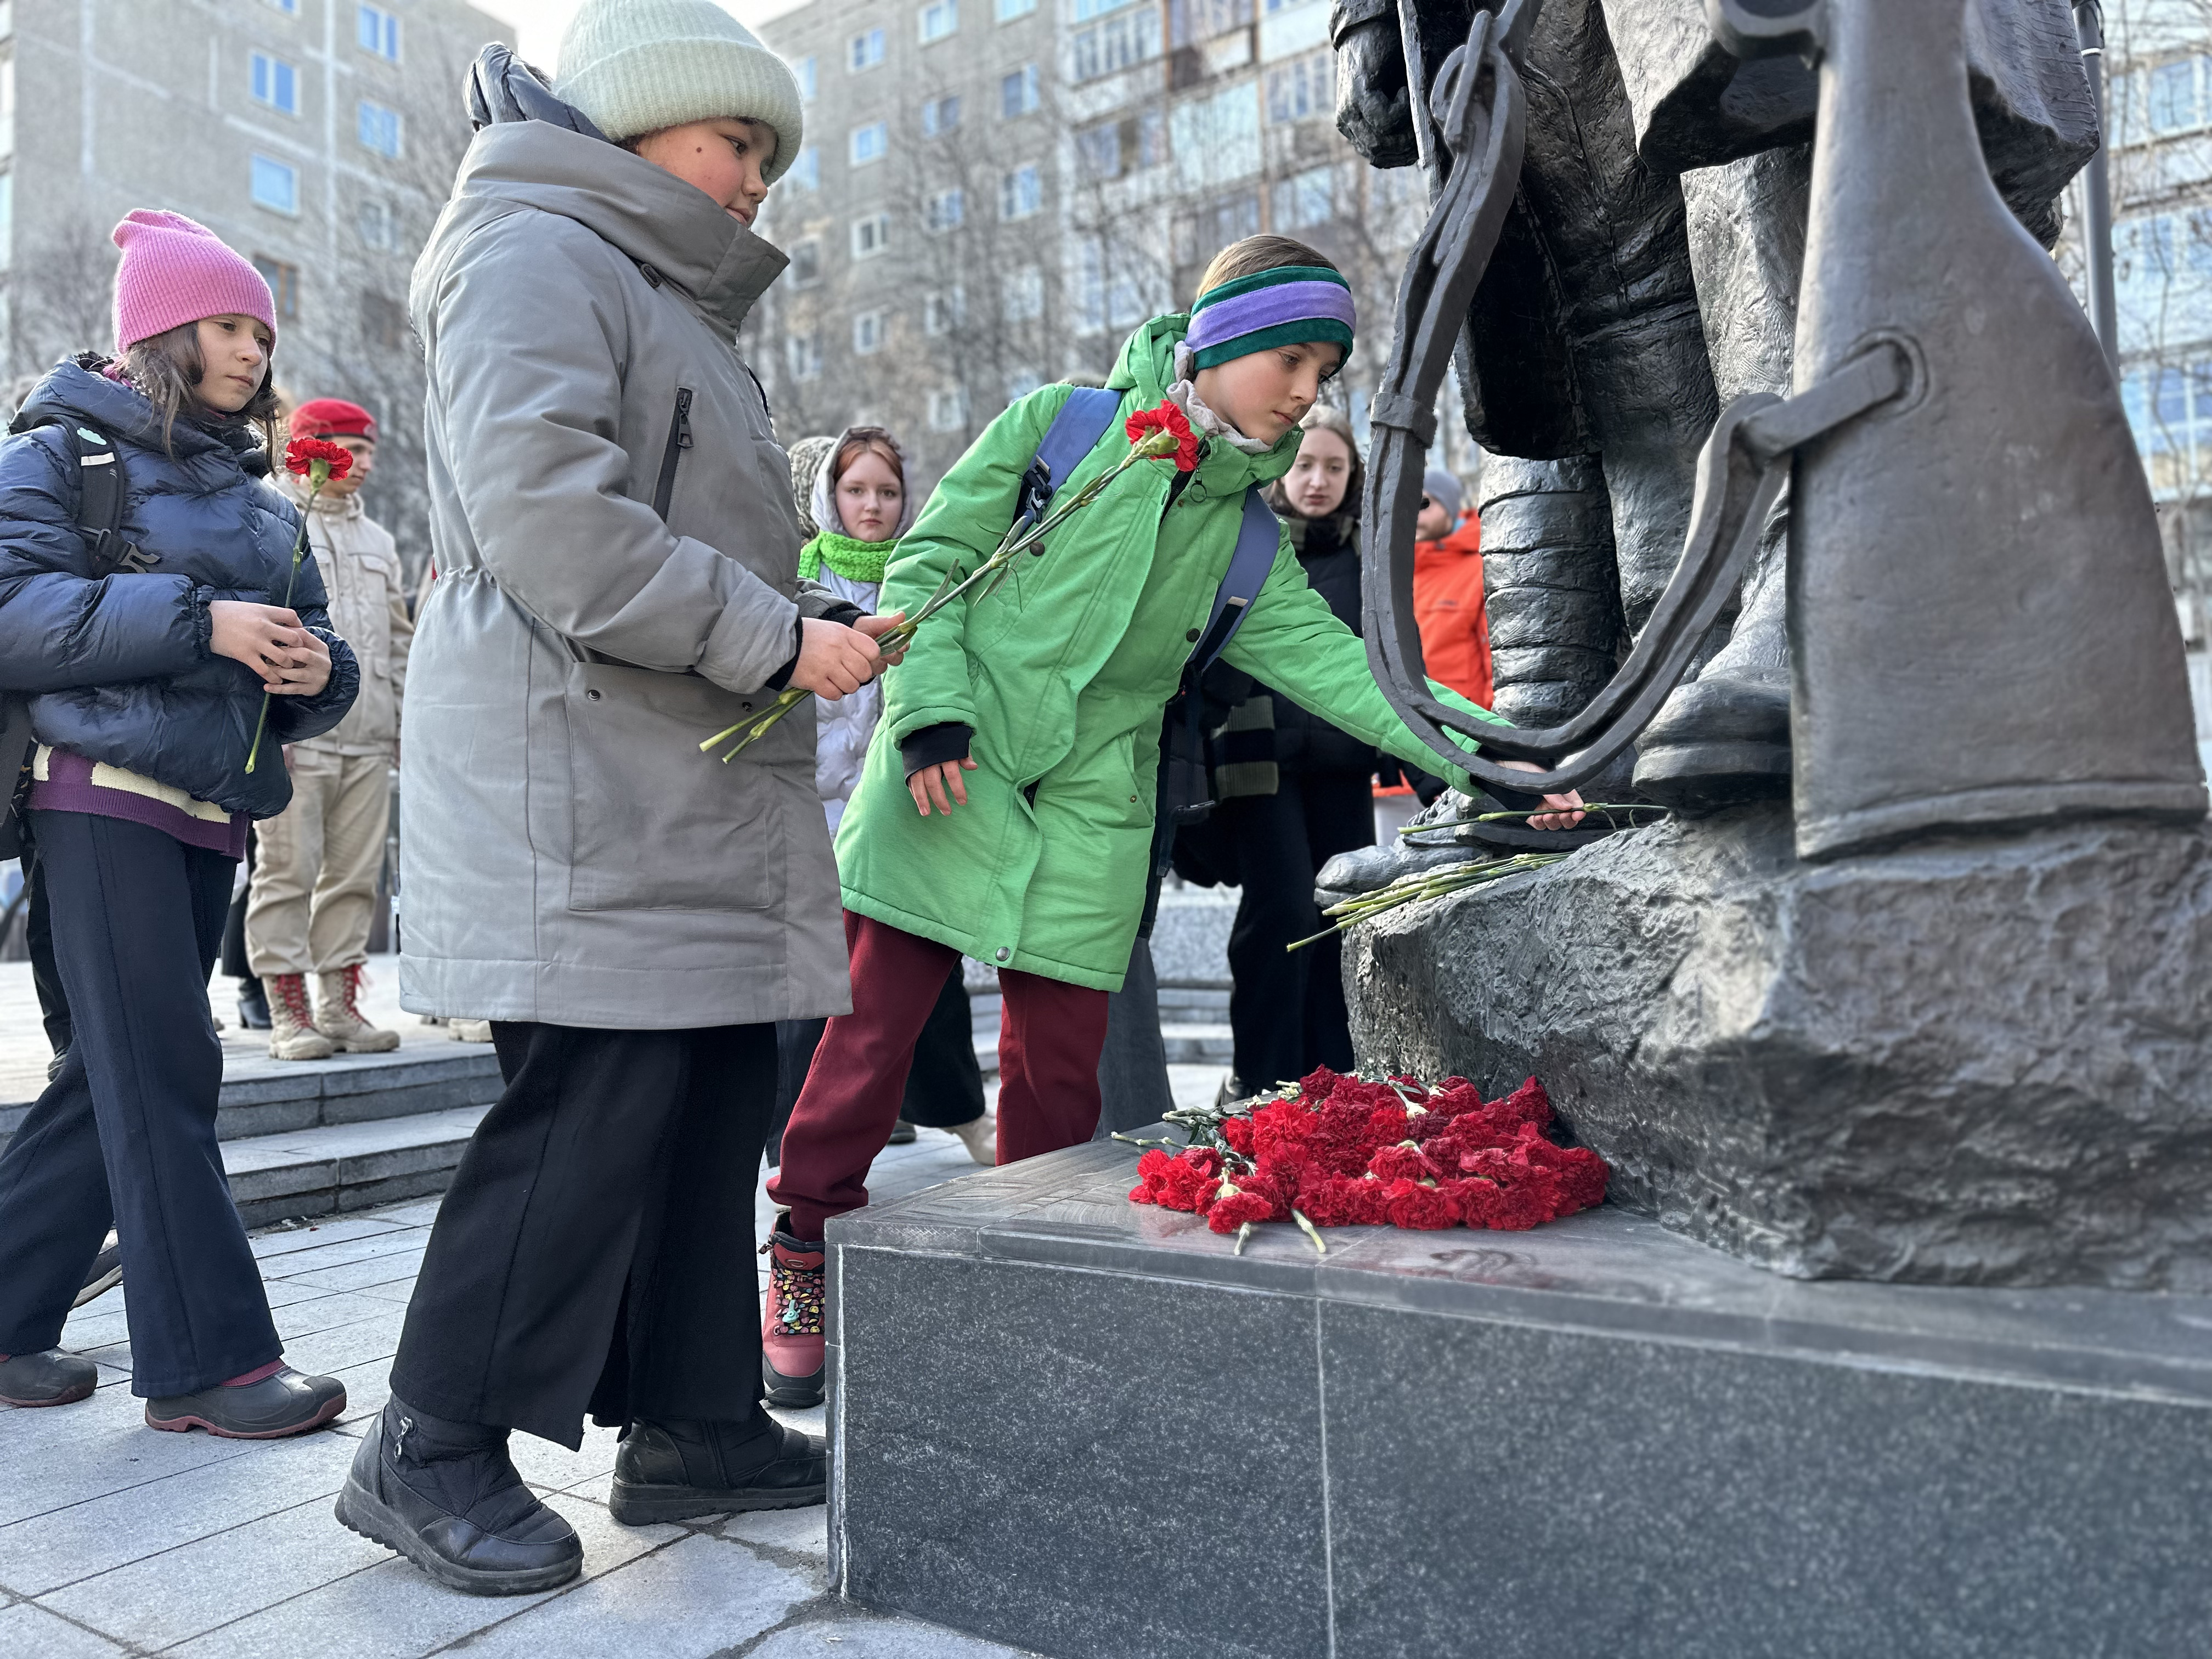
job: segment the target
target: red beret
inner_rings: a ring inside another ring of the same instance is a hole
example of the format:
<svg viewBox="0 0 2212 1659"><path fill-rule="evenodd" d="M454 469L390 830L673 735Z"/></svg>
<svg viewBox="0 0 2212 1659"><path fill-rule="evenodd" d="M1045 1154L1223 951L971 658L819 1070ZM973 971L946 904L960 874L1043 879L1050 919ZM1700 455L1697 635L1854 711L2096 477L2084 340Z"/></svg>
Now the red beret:
<svg viewBox="0 0 2212 1659"><path fill-rule="evenodd" d="M375 422L366 410L349 401L332 398L312 399L295 409L289 420L289 435L293 438L310 437L354 436L374 440L376 436Z"/></svg>

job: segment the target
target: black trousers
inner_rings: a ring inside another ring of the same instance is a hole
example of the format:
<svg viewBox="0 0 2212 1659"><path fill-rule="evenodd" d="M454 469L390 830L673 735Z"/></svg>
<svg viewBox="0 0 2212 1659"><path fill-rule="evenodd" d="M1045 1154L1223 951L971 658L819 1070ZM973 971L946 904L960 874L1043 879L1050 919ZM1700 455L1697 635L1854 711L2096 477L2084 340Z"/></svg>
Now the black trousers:
<svg viewBox="0 0 2212 1659"><path fill-rule="evenodd" d="M1158 1122L1173 1105L1159 1013L1157 977L1147 938L1140 936L1134 943L1123 989L1109 995L1108 1032L1099 1068L1102 1112L1093 1139L1103 1139Z"/></svg>
<svg viewBox="0 0 2212 1659"><path fill-rule="evenodd" d="M514 1428L576 1448L586 1409L600 1424L623 1425L635 1418L744 1421L757 1413L762 1391L753 1194L776 1086L776 1045L772 1024L677 1030L612 1030L495 1021L492 1034L507 1088L474 1133L441 1206L415 1288L391 1380L396 1396L437 1417Z"/></svg>
<svg viewBox="0 0 2212 1659"><path fill-rule="evenodd" d="M1216 808L1234 845L1243 890L1228 947L1232 981L1231 1014L1236 1075L1249 1088L1260 1089L1304 1076L1318 1065L1348 1072L1355 1063L1342 988L1339 942L1334 937L1291 953L1287 945L1319 932L1323 923L1314 899L1314 879L1328 858L1374 842L1371 787L1364 774L1285 772L1273 796L1231 798Z"/></svg>
<svg viewBox="0 0 2212 1659"><path fill-rule="evenodd" d="M985 1097L980 1066L975 1056L971 1006L960 974L950 974L919 1038L902 1097L900 1117L920 1127L949 1129L974 1121L985 1113ZM778 1074L776 1105L766 1146L771 1164L828 1023L823 1018L777 1023Z"/></svg>
<svg viewBox="0 0 2212 1659"><path fill-rule="evenodd" d="M222 1062L204 991L230 896L235 861L123 819L46 811L33 812L40 879L48 888L56 959L76 1029L66 1060L0 1158L0 1353L34 1352L56 1346L72 1301L111 1224L121 1233L135 1393L153 1398L192 1392L258 1368L282 1353L254 1260L230 1195L215 1130Z"/></svg>

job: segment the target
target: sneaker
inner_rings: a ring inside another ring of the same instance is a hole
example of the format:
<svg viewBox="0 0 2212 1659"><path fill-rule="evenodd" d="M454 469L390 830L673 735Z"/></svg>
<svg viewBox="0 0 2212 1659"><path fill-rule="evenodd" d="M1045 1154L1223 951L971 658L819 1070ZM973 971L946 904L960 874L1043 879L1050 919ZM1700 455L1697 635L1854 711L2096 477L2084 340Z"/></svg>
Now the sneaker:
<svg viewBox="0 0 2212 1659"><path fill-rule="evenodd" d="M786 1427L762 1412L750 1423L636 1420L627 1430L618 1449L610 1510L617 1522L633 1526L683 1520L711 1514L810 1506L825 1501L827 1459L823 1440Z"/></svg>
<svg viewBox="0 0 2212 1659"><path fill-rule="evenodd" d="M822 1243L803 1242L779 1227L762 1251L770 1256L770 1285L763 1322L762 1368L766 1404L792 1408L806 1408L821 1403L823 1399L825 1257Z"/></svg>
<svg viewBox="0 0 2212 1659"><path fill-rule="evenodd" d="M331 1422L343 1413L348 1401L344 1385L334 1377L306 1375L283 1364L251 1382L220 1384L187 1395L147 1400L143 1413L149 1427L180 1433L197 1427L224 1438L271 1439L307 1432Z"/></svg>
<svg viewBox="0 0 2212 1659"><path fill-rule="evenodd" d="M917 1139L917 1131L915 1126L902 1118L896 1121L888 1139L887 1145L898 1146L912 1144Z"/></svg>
<svg viewBox="0 0 2212 1659"><path fill-rule="evenodd" d="M979 1165L994 1166L996 1163L996 1127L994 1115L987 1112L969 1122L953 1127L949 1132L959 1139L966 1147L973 1161Z"/></svg>
<svg viewBox="0 0 2212 1659"><path fill-rule="evenodd" d="M399 1047L399 1033L368 1023L361 1014L361 963L315 976L315 1029L331 1040L341 1054L385 1054Z"/></svg>
<svg viewBox="0 0 2212 1659"><path fill-rule="evenodd" d="M315 1028L302 974L270 975L264 981L271 1016L269 1052L272 1059L295 1060L319 1060L332 1056L336 1047Z"/></svg>
<svg viewBox="0 0 2212 1659"><path fill-rule="evenodd" d="M72 1309L82 1307L102 1295L121 1282L123 1273L118 1237L112 1229L72 1304Z"/></svg>
<svg viewBox="0 0 2212 1659"><path fill-rule="evenodd" d="M0 1358L0 1402L20 1407L44 1407L73 1403L92 1395L97 1385L97 1367L94 1361L55 1349Z"/></svg>
<svg viewBox="0 0 2212 1659"><path fill-rule="evenodd" d="M264 988L258 977L248 977L238 980L237 1008L240 1027L246 1030L264 1030L271 1029L272 1023L269 1001Z"/></svg>
<svg viewBox="0 0 2212 1659"><path fill-rule="evenodd" d="M578 1576L583 1558L580 1542L570 1523L532 1493L507 1456L506 1428L429 1419L394 1397L368 1427L335 1505L335 1516L347 1528L403 1555L441 1584L467 1593L487 1595L529 1594L554 1588Z"/></svg>
<svg viewBox="0 0 2212 1659"><path fill-rule="evenodd" d="M448 1035L453 1040L471 1043L489 1043L494 1041L490 1021L478 1019L454 1018L448 1021Z"/></svg>

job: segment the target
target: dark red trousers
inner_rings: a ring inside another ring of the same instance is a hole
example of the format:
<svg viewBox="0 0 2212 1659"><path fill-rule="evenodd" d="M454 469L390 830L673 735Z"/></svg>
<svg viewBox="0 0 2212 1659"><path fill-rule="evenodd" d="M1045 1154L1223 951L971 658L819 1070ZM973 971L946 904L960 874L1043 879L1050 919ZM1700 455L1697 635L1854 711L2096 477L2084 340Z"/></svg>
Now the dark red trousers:
<svg viewBox="0 0 2212 1659"><path fill-rule="evenodd" d="M949 974L958 969L957 951L848 910L844 921L850 957L854 1013L830 1018L782 1139L780 1166L768 1189L772 1200L791 1210L791 1230L799 1239L818 1240L827 1218L867 1204L866 1172L893 1131L917 1039ZM997 1161L1002 1165L1089 1140L1102 1109L1097 1071L1107 1029L1108 993L1016 970L1001 969L1000 1089L998 1105Z"/></svg>

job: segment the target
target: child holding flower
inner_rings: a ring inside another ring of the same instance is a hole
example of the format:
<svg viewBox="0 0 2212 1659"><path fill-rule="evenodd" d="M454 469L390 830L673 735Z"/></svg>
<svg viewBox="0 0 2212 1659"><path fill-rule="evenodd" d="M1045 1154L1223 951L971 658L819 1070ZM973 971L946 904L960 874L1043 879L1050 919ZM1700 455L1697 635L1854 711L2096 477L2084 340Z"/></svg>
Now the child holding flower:
<svg viewBox="0 0 2212 1659"><path fill-rule="evenodd" d="M891 1128L915 1040L940 986L963 952L998 967L1005 995L998 1156L1008 1163L1086 1140L1101 1109L1097 1076L1109 991L1119 988L1141 915L1151 856L1162 713L1204 628L1237 542L1247 491L1287 472L1299 447L1298 422L1352 349L1354 315L1349 285L1321 254L1285 237L1242 240L1215 257L1190 313L1154 318L1131 337L1109 382L1129 412L1170 404L1196 433L1195 456L1139 465L994 591L923 627L884 688L884 714L837 842L854 1012L832 1018L785 1137L771 1194L791 1212L775 1237L763 1363L776 1397L793 1403L820 1387L822 1229L828 1218L866 1203L865 1172ZM1365 742L1425 765L1428 752L1395 715L1370 674L1363 643L1310 589L1287 545L1279 545L1273 568L1223 658ZM1003 412L943 481L887 572L883 605L915 614L954 566L971 570L997 546L1016 510L1018 485L1071 388L1053 386ZM1117 422L1063 483L1077 489L1127 456L1131 441ZM1578 799L1547 798L1560 815L1540 826L1572 823Z"/></svg>
<svg viewBox="0 0 2212 1659"><path fill-rule="evenodd" d="M292 793L280 746L332 729L355 701L356 663L328 625L324 584L313 560L295 561L299 510L267 486L275 311L268 286L249 262L182 215L139 210L116 227L115 357L87 352L55 368L31 394L0 454L0 686L27 694L36 746L7 789L27 787L58 964L76 1028L64 1065L0 1157L0 1398L15 1405L59 1406L93 1393L96 1366L55 1347L73 1298L112 1224L121 1235L136 1391L151 1426L264 1439L318 1427L344 1409L343 1384L286 1368L256 1265L222 1174L216 1125L222 1063L205 993L250 820L278 814ZM88 504L111 483L121 473L119 526L88 523ZM256 766L251 748L264 711L267 735Z"/></svg>

